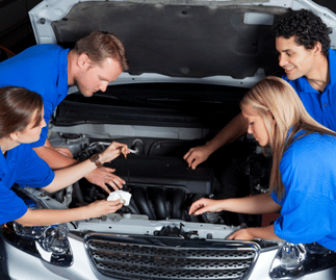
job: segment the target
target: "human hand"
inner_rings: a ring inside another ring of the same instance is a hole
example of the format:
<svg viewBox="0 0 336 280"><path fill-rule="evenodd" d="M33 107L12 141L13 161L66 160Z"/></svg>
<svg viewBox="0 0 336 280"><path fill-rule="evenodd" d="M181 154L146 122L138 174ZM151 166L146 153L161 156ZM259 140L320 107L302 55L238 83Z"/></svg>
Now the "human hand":
<svg viewBox="0 0 336 280"><path fill-rule="evenodd" d="M122 153L126 156L129 152L130 153L126 144L120 143L113 141L108 148L107 148L99 155L101 163L103 164L103 163L111 161L117 157Z"/></svg>
<svg viewBox="0 0 336 280"><path fill-rule="evenodd" d="M218 200L215 200L203 198L197 201L192 204L189 210L189 215L198 215L202 214L206 212L218 212L222 210L221 205L222 201Z"/></svg>
<svg viewBox="0 0 336 280"><path fill-rule="evenodd" d="M116 170L114 169L105 167L101 167L96 169L85 176L86 179L92 183L99 186L100 187L108 193L110 193L111 192L107 186L104 184L107 184L111 186L114 190L117 190L123 187L124 183L125 185L126 183L124 180L117 176L112 173Z"/></svg>
<svg viewBox="0 0 336 280"><path fill-rule="evenodd" d="M123 206L123 203L121 203L120 199L114 201L98 200L84 207L88 207L88 211L90 214L90 218L96 218L100 217L109 213L114 213Z"/></svg>
<svg viewBox="0 0 336 280"><path fill-rule="evenodd" d="M187 163L189 168L195 169L198 165L207 160L208 158L211 154L212 153L209 148L205 145L201 146L200 146L193 148L191 148L183 157L183 158Z"/></svg>
<svg viewBox="0 0 336 280"><path fill-rule="evenodd" d="M69 151L71 150L65 147L53 147L54 150L63 155L70 158L73 158L73 155L71 151Z"/></svg>
<svg viewBox="0 0 336 280"><path fill-rule="evenodd" d="M252 240L256 238L253 233L254 228L249 228L245 229L242 229L235 232L228 237L227 236L227 240Z"/></svg>

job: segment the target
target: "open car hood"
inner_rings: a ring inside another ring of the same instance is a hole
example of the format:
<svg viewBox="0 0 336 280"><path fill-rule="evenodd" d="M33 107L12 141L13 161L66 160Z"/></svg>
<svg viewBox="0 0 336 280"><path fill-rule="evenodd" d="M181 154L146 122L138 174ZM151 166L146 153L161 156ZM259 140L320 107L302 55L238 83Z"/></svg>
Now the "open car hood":
<svg viewBox="0 0 336 280"><path fill-rule="evenodd" d="M177 1L113 1L45 0L29 12L37 43L57 43L65 47L73 47L77 40L95 30L100 30L112 32L118 35L125 45L130 63L129 74L134 77L146 73L154 73L170 77L181 78L228 77L232 85L241 86L244 78L251 77L258 80L267 75L276 75L279 70L274 42L273 26L277 21L289 8L298 9L305 8L314 10L314 12L324 14L323 18L329 20L328 25L335 26L336 19L334 14L329 10L310 1L288 1L291 5L274 0L266 1L195 1L191 0ZM331 34L334 43L336 34Z"/></svg>

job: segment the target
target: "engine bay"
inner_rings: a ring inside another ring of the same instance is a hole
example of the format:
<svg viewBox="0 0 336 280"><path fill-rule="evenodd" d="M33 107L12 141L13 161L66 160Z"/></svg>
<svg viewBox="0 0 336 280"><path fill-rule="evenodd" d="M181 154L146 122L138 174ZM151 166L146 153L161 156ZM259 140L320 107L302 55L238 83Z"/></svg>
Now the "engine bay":
<svg viewBox="0 0 336 280"><path fill-rule="evenodd" d="M122 155L104 166L116 169L116 174L127 182L122 189L129 192L133 195L129 205L122 208L119 212L121 214L144 215L150 220L162 220L177 219L183 221L193 221L198 222L203 221L198 218L188 214L189 207L195 201L204 196L209 196L213 194L214 190L214 173L212 168L206 166L198 168L195 170L188 168L186 163L182 157L172 157L164 156L167 152L167 147L173 145L167 141L154 141L150 146L146 155L145 148L151 140L142 138L144 139L134 139L129 147L135 150L136 154L129 154L126 158ZM80 151L74 154L74 157L80 161L90 158L94 154L102 152L112 141L90 141L88 136L85 135L65 133L51 139L55 143L57 139L64 142L62 146L67 147L66 142L72 151ZM75 207L91 203L100 199L106 199L108 194L98 186L92 184L85 179L81 179L73 188L73 197L71 203L67 202L69 207ZM54 194L54 198L61 202L63 194ZM177 141L173 141L174 145L177 146ZM123 142L119 138L118 142ZM114 190L108 186L112 192ZM162 152L158 152L162 148Z"/></svg>
<svg viewBox="0 0 336 280"><path fill-rule="evenodd" d="M115 174L127 181L122 190L131 192L132 196L129 206L124 206L115 214L110 214L106 217L102 217L103 221L119 221L126 217L140 221L159 221L166 222L173 221L188 222L200 224L214 224L234 226L252 226L261 222L252 215L240 215L237 221L227 216L214 213L208 213L198 216L189 215L188 213L191 203L203 197L220 198L221 181L227 176L217 172L224 167L214 164L219 160L215 158L193 170L189 168L183 158L183 154L190 145L190 141L173 139L141 138L127 137L129 138L109 139L92 137L92 134L54 132L49 139L53 146L60 146L69 148L73 153L75 158L82 161L97 153L101 153L113 140L127 144L131 149L135 150L135 154L129 154L126 158L122 155L104 166L116 169ZM47 195L65 207L72 208L89 204L97 200L105 199L109 196L101 187L92 184L85 179L81 180L65 189L56 193ZM244 163L244 171L249 170L247 185L253 184L253 193L260 193L261 179L267 185L267 176L265 180L265 171L260 167L261 161L254 162L255 156L250 158L248 162ZM255 155L256 144L252 139L241 139L236 146L229 147L232 153L242 152L241 146L248 147L244 153L248 152ZM230 170L232 159L222 162L225 169ZM236 177L240 179L242 174L231 172L228 178ZM91 219L95 227L98 222ZM260 169L258 174L254 169ZM112 192L112 187L108 186ZM89 221L85 221L87 226Z"/></svg>
<svg viewBox="0 0 336 280"><path fill-rule="evenodd" d="M252 136L247 134L234 142L219 149L194 170L189 168L182 156L192 147L202 145L212 137L239 112L239 101L246 91L245 89L227 88L224 95L222 87L202 85L147 84L109 87L105 93L97 93L88 100L78 93L70 94L58 107L49 127L49 139L52 146L68 148L77 160L83 161L107 148L112 141L123 143L136 152L125 157L122 155L104 166L115 169L114 174L122 178L126 182L122 190L130 192L132 196L129 206L124 206L115 213L104 217L71 223L72 228L90 230L116 230L115 223L119 225L116 232L161 234L162 230L167 235L180 233L182 228L192 224L191 232L205 229L209 227L212 231L204 230L204 237L213 232L213 226L231 228L261 225L261 217L257 215L248 215L225 212L215 213L208 212L198 216L188 215L191 204L202 197L220 199L249 196L267 191L269 177L270 161L262 155L262 151ZM84 178L57 193L49 194L41 190L29 189L35 196L42 197L48 208L73 208L86 205L108 197L108 193L98 186L91 183ZM224 237L221 231L219 238ZM112 187L107 185L112 192Z"/></svg>

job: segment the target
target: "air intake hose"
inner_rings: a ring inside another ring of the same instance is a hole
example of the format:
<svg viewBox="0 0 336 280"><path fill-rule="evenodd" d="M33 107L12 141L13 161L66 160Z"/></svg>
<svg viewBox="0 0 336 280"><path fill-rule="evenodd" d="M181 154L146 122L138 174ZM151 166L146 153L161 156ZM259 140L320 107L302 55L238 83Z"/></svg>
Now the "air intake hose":
<svg viewBox="0 0 336 280"><path fill-rule="evenodd" d="M148 202L148 199L146 190L142 187L135 187L132 192L132 196L138 209L139 209L140 213L148 216L150 220L155 220L155 216Z"/></svg>
<svg viewBox="0 0 336 280"><path fill-rule="evenodd" d="M171 215L173 219L182 219L182 205L184 201L184 198L185 194L183 190L179 189L174 189L172 197L172 215Z"/></svg>
<svg viewBox="0 0 336 280"><path fill-rule="evenodd" d="M164 189L160 188L155 188L153 191L153 195L154 199L153 199L156 216L158 220L165 220L168 216L168 212L166 208L166 192Z"/></svg>

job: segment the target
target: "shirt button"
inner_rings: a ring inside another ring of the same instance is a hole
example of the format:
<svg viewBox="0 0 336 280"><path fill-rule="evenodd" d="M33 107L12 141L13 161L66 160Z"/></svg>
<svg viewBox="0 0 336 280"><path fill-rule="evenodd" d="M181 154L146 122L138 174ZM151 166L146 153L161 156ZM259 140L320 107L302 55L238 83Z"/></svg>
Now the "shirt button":
<svg viewBox="0 0 336 280"><path fill-rule="evenodd" d="M326 104L322 105L325 107L328 105Z"/></svg>

